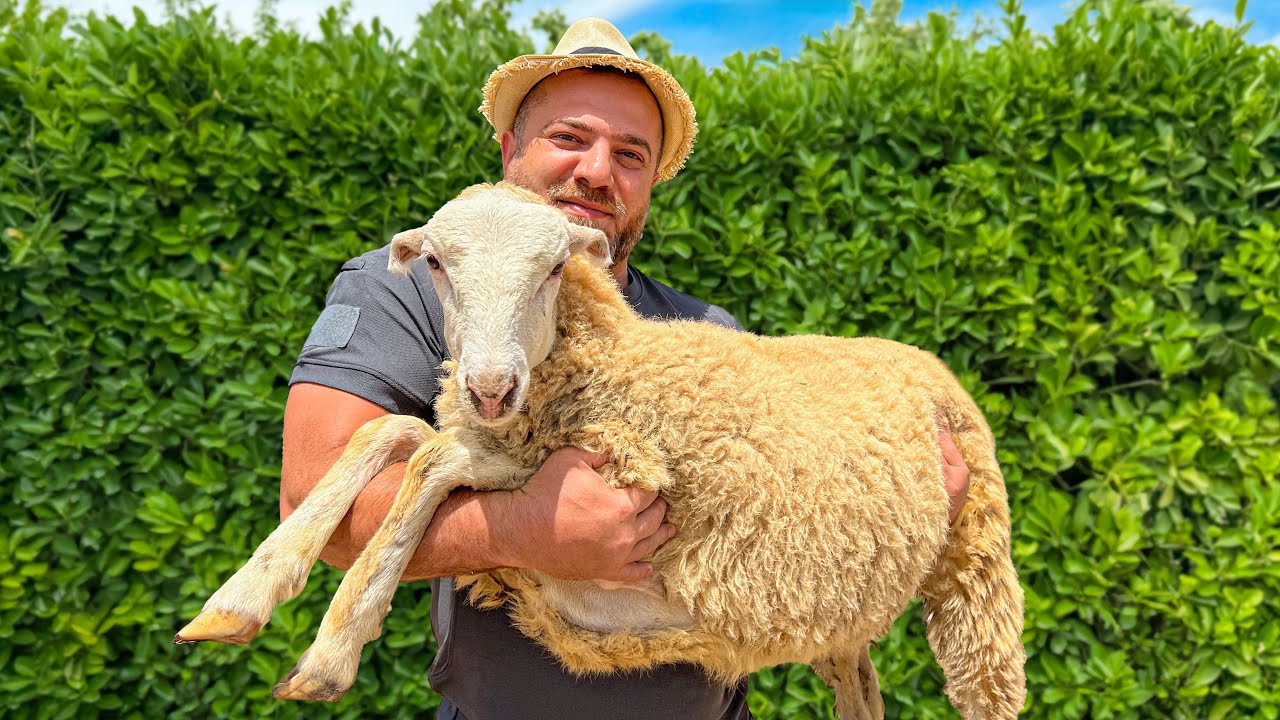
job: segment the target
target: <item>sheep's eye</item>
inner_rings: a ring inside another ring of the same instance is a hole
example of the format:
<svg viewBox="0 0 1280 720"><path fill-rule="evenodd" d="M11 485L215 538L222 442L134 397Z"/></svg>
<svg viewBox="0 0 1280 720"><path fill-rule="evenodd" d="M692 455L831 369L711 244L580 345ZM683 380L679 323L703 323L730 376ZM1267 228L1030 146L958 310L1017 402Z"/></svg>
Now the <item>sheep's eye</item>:
<svg viewBox="0 0 1280 720"><path fill-rule="evenodd" d="M557 277L561 275L565 267L565 263L563 261L559 263L551 270L550 275L551 278Z"/></svg>
<svg viewBox="0 0 1280 720"><path fill-rule="evenodd" d="M441 270L442 267L440 262L437 257L429 253L426 257L426 261L429 267L433 270Z"/></svg>

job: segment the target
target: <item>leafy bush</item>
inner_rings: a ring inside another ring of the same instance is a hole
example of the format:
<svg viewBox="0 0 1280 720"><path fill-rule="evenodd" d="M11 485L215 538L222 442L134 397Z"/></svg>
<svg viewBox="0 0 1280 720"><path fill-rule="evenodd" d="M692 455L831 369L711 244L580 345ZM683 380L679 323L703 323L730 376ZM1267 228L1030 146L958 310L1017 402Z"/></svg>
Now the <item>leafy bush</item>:
<svg viewBox="0 0 1280 720"><path fill-rule="evenodd" d="M756 332L884 335L940 352L978 399L996 431L1013 504L1016 561L1027 593L1028 718L1276 718L1280 713L1280 420L1280 61L1274 49L1248 46L1238 29L1195 25L1166 4L1098 1L1086 3L1047 39L1030 34L1013 4L998 43L960 34L946 16L903 27L886 2L810 43L794 61L765 52L734 56L710 70L649 34L636 43L675 72L698 105L702 132L690 165L676 181L658 186L641 265L676 286L725 306ZM402 586L382 639L370 645L350 698L331 708L274 703L268 692L308 644L340 575L324 567L248 649L174 649L170 637L276 524L281 416L292 364L339 263L422 221L465 185L499 176L498 153L478 112L481 83L493 66L535 46L508 25L505 3L438 2L404 43L379 24L351 27L332 9L313 40L264 18L253 37L238 37L216 23L214 10L186 12L157 24L136 13L132 24L0 0L0 298L10 339L0 346L0 478L0 711L18 717L415 715L438 702L424 682L432 651L425 586ZM890 718L952 717L915 611L899 622L875 653ZM758 718L830 717L829 694L805 667L758 672L749 701Z"/></svg>

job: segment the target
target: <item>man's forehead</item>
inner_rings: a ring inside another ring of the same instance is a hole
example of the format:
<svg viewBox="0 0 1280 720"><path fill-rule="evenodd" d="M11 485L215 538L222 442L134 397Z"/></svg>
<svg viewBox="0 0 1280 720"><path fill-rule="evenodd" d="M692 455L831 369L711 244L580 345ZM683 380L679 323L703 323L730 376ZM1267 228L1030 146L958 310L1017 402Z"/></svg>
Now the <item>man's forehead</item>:
<svg viewBox="0 0 1280 720"><path fill-rule="evenodd" d="M550 91L557 88L568 88L591 84L612 84L618 87L614 93L625 93L624 87L630 87L637 96L646 95L651 99L654 107L658 106L657 100L647 82L640 75L608 66L588 66L570 69L551 74L539 81L529 93L530 96L539 91Z"/></svg>
<svg viewBox="0 0 1280 720"><path fill-rule="evenodd" d="M556 121L570 123L575 120L585 126L589 117L595 117L609 124L613 134L621 140L635 144L653 145L661 142L663 125L661 110L652 91L644 80L634 75L581 68L567 71L547 78L537 85L526 99L540 119L543 130ZM597 128L580 127L584 130Z"/></svg>

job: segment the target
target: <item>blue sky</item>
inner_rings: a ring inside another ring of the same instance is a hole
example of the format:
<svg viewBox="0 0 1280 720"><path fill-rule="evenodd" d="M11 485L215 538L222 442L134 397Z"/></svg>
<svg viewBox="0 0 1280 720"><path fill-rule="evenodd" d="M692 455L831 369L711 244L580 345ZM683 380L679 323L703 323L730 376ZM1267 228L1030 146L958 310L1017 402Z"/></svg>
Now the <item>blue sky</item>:
<svg viewBox="0 0 1280 720"><path fill-rule="evenodd" d="M675 52L697 55L705 64L714 65L733 51L777 47L788 57L800 49L804 35L819 36L823 30L851 20L853 3L849 0L520 0L513 6L513 18L524 27L539 9L560 9L571 20L588 15L604 17L615 23L626 36L645 30L656 31L673 42ZM353 0L352 18L357 21L379 16L390 28L414 28L414 17L429 5L428 0ZM1002 15L995 0L903 0L902 20L922 19L928 12L958 10L962 15L962 27L971 24L975 11L994 18ZM1250 0L1245 18L1254 24L1248 36L1252 42L1280 45L1280 0ZM75 11L106 10L124 19L131 17L130 6L140 5L152 19L162 17L163 0L50 0L50 4L64 4ZM1071 0L1023 0L1023 9L1033 30L1047 34L1076 4ZM275 0L277 15L305 30L314 30L321 11L338 0ZM1184 0L1180 3L1191 8L1194 19L1233 25L1235 0ZM241 29L250 30L259 0L212 0L220 13Z"/></svg>
<svg viewBox="0 0 1280 720"><path fill-rule="evenodd" d="M776 47L787 57L801 49L803 36L819 36L822 31L851 20L854 3L849 0L582 0L568 2L551 0L524 0L516 5L513 15L518 19L529 18L540 8L561 8L570 20L585 15L597 15L613 21L627 36L643 30L654 30L672 42L674 51L695 55L710 65L734 51ZM972 25L975 12L994 18L1002 16L996 0L903 0L902 21L924 18L931 11L960 11L962 28ZM1280 0L1250 0L1244 17L1254 24L1248 36L1252 42L1280 44ZM1047 34L1078 4L1069 0L1023 0L1023 10L1033 30ZM1235 0L1182 0L1178 3L1190 8L1196 21L1235 25ZM871 0L863 0L862 4L869 8Z"/></svg>

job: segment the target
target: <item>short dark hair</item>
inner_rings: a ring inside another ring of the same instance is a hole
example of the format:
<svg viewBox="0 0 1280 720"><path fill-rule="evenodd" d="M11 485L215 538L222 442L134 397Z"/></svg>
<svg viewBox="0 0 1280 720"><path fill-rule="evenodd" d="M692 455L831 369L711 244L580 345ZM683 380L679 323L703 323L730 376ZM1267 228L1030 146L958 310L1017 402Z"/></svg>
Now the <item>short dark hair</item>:
<svg viewBox="0 0 1280 720"><path fill-rule="evenodd" d="M512 129L517 141L517 155L521 152L524 145L523 136L528 124L528 117L532 110L546 103L546 96L541 87L546 80L554 76L554 73L543 78L531 88L522 100L515 116ZM636 80L642 83L653 94L646 81L640 74L612 66L606 65L593 65L572 69L586 71L592 73L617 75ZM655 102L662 118L662 108L654 94Z"/></svg>

